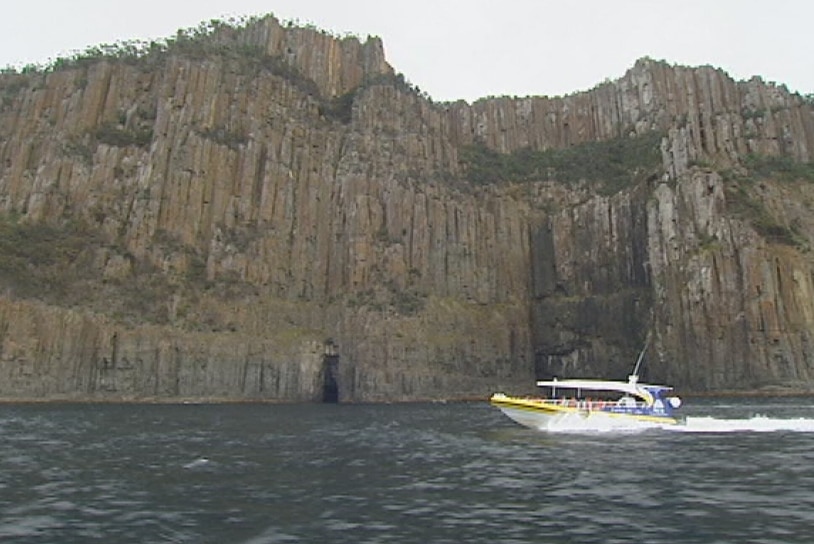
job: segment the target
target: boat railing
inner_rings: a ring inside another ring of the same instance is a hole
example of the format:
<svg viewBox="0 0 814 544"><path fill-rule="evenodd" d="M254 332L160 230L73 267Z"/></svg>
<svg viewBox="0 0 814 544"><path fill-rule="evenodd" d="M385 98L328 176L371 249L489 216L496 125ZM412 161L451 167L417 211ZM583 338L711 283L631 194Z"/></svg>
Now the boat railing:
<svg viewBox="0 0 814 544"><path fill-rule="evenodd" d="M635 400L629 397L617 400L602 400L586 399L564 398L544 399L539 399L541 403L551 405L581 409L581 410L594 411L607 410L615 407L622 408L646 408L646 403Z"/></svg>

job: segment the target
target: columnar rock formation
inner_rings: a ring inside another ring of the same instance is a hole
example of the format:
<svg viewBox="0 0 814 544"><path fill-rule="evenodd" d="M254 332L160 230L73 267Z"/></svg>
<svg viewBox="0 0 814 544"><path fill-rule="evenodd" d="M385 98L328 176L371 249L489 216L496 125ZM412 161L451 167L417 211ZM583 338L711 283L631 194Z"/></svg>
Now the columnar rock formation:
<svg viewBox="0 0 814 544"><path fill-rule="evenodd" d="M481 397L494 389L529 390L537 374L624 376L648 328L656 334L648 365L649 376L692 390L749 389L770 386L809 388L814 358L810 346L814 306L809 240L814 229L808 165L814 145L812 102L759 79L737 83L718 69L676 67L644 58L619 80L570 97L489 98L473 103L436 104L406 85L386 62L379 39L335 38L311 29L289 27L268 16L242 28L218 27L211 34L133 58L82 59L45 72L0 76L0 207L5 231L23 241L0 247L7 264L0 266L0 395L34 397L320 399L326 352L339 354L339 396L346 401ZM473 149L507 162L608 142L622 144L655 136L658 168L632 168L621 187L584 177L566 182L563 166L525 172L503 168L498 180L475 168ZM752 182L765 164L800 166L791 178L776 168Z"/></svg>

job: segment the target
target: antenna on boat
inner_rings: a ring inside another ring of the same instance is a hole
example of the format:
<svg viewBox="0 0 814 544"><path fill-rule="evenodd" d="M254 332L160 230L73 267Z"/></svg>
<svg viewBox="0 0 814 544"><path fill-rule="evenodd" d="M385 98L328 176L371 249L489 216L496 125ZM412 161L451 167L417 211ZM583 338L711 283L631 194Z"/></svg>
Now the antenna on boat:
<svg viewBox="0 0 814 544"><path fill-rule="evenodd" d="M629 380L634 383L638 381L638 377L639 371L643 358L648 347L651 336L651 331L648 331L645 342L644 346L639 355L632 374L629 376Z"/></svg>

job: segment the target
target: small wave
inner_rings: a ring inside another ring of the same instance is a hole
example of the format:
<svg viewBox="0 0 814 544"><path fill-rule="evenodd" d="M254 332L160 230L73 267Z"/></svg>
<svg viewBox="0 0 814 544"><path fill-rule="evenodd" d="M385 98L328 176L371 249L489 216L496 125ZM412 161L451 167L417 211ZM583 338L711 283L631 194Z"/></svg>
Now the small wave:
<svg viewBox="0 0 814 544"><path fill-rule="evenodd" d="M192 469L201 468L210 464L210 460L205 457L200 457L184 465L183 464L183 468L188 469Z"/></svg>
<svg viewBox="0 0 814 544"><path fill-rule="evenodd" d="M14 538L33 537L60 526L60 522L56 517L32 514L14 517L0 521L0 537L9 537Z"/></svg>

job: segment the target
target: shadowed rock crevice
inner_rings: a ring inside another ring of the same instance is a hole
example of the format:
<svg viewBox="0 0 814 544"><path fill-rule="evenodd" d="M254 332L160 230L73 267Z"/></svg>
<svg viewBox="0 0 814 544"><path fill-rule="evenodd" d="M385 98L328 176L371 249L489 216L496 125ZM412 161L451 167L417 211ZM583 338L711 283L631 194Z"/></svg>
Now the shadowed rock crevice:
<svg viewBox="0 0 814 544"><path fill-rule="evenodd" d="M331 340L325 343L325 354L323 360L323 379L322 402L327 403L338 403L341 399L339 379L340 374L339 369L340 358L337 347Z"/></svg>

